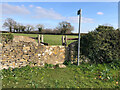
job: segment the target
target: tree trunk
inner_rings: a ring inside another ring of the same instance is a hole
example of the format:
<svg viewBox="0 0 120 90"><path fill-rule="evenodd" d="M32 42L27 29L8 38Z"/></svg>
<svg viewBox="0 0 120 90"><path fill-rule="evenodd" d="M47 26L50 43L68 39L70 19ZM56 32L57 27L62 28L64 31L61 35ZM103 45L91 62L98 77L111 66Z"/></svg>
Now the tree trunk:
<svg viewBox="0 0 120 90"><path fill-rule="evenodd" d="M12 27L9 27L10 31L11 33L12 31Z"/></svg>
<svg viewBox="0 0 120 90"><path fill-rule="evenodd" d="M19 31L20 33L20 29L19 27Z"/></svg>

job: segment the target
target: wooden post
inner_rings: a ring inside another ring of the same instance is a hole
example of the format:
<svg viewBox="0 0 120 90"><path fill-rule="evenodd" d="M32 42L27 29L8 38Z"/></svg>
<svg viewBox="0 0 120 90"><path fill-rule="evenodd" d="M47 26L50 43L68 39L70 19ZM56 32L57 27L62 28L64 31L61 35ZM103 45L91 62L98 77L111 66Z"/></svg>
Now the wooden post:
<svg viewBox="0 0 120 90"><path fill-rule="evenodd" d="M65 45L67 45L67 35L65 35Z"/></svg>
<svg viewBox="0 0 120 90"><path fill-rule="evenodd" d="M62 36L62 46L64 43L64 36Z"/></svg>
<svg viewBox="0 0 120 90"><path fill-rule="evenodd" d="M41 42L45 42L43 40L43 35L41 35Z"/></svg>
<svg viewBox="0 0 120 90"><path fill-rule="evenodd" d="M40 35L38 35L38 43L40 43Z"/></svg>

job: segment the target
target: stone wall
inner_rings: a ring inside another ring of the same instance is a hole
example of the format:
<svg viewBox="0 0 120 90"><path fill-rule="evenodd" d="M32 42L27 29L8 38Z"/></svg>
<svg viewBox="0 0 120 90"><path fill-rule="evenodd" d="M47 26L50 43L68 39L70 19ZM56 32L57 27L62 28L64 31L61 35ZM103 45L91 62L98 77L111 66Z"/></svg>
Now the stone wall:
<svg viewBox="0 0 120 90"><path fill-rule="evenodd" d="M6 69L10 67L14 68L16 67L20 67L28 65L35 66L44 66L45 63L50 64L54 64L54 65L58 64L62 64L66 59L66 48L63 46L45 46L41 44L37 44L33 42L30 42L21 41L17 42L13 42L8 44L0 44L2 47L2 61L1 59L2 68L0 69L6 68Z"/></svg>
<svg viewBox="0 0 120 90"><path fill-rule="evenodd" d="M78 60L77 56L78 58L78 49L77 45L78 47L78 42L77 41L73 42L72 43L68 45L69 50L68 54L69 53L68 61L69 59L71 62L72 63L77 63L77 58ZM90 59L83 55L80 55L79 61L80 63L84 62L85 63L89 63L90 61Z"/></svg>
<svg viewBox="0 0 120 90"><path fill-rule="evenodd" d="M77 63L77 59L78 49L76 46L77 46L77 41L73 42L72 43L68 45L69 51L69 57L68 57L72 64L73 63Z"/></svg>
<svg viewBox="0 0 120 90"><path fill-rule="evenodd" d="M6 69L10 67L14 68L16 67L20 67L28 65L33 66L43 66L46 64L44 63L56 65L57 64L63 64L65 60L70 61L73 63L77 63L77 46L76 48L77 44L77 41L72 43L67 46L69 47L61 46L46 46L42 44L38 44L34 39L24 36L15 36L13 40L13 42L7 42L9 43L2 42L2 45L0 42L0 47L2 47L2 55L1 64L2 68L0 69L6 68ZM89 60L89 59L82 55L80 57L80 61L83 61L88 62Z"/></svg>

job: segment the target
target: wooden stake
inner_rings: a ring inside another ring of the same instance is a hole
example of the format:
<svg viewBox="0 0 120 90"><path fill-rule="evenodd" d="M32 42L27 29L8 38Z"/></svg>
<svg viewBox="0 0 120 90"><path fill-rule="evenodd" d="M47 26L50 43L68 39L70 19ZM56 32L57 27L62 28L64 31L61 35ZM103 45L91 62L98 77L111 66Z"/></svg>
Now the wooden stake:
<svg viewBox="0 0 120 90"><path fill-rule="evenodd" d="M67 35L65 35L65 45L67 45Z"/></svg>
<svg viewBox="0 0 120 90"><path fill-rule="evenodd" d="M41 42L45 42L43 40L43 35L41 35Z"/></svg>
<svg viewBox="0 0 120 90"><path fill-rule="evenodd" d="M38 43L40 43L40 35L38 35Z"/></svg>
<svg viewBox="0 0 120 90"><path fill-rule="evenodd" d="M62 36L62 44L63 46L65 39L64 41L64 36Z"/></svg>

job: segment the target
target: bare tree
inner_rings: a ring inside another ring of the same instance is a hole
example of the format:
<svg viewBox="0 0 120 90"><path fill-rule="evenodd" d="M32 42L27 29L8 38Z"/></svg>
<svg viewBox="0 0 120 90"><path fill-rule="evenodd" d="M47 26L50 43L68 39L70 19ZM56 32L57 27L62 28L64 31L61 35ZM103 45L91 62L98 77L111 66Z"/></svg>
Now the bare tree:
<svg viewBox="0 0 120 90"><path fill-rule="evenodd" d="M19 23L17 23L17 25L15 27L16 32L21 32L25 31L26 28L27 27Z"/></svg>
<svg viewBox="0 0 120 90"><path fill-rule="evenodd" d="M20 28L21 24L20 23L16 23L13 27L14 27L14 32L17 31L15 32L20 32Z"/></svg>
<svg viewBox="0 0 120 90"><path fill-rule="evenodd" d="M19 33L21 30L21 24L19 23L17 24L18 30Z"/></svg>
<svg viewBox="0 0 120 90"><path fill-rule="evenodd" d="M34 29L35 28L31 25L27 25L26 28L28 32Z"/></svg>
<svg viewBox="0 0 120 90"><path fill-rule="evenodd" d="M18 30L17 24L16 22L13 26L13 32L18 31L17 28Z"/></svg>
<svg viewBox="0 0 120 90"><path fill-rule="evenodd" d="M14 26L16 23L17 22L10 18L7 18L4 23L3 26L4 28L8 28L11 33L12 31L12 30Z"/></svg>
<svg viewBox="0 0 120 90"><path fill-rule="evenodd" d="M57 28L57 29L62 33L60 34L71 33L72 30L73 32L74 28L70 23L69 23L65 21L61 22L60 22Z"/></svg>
<svg viewBox="0 0 120 90"><path fill-rule="evenodd" d="M27 26L21 25L20 27L22 32L25 31L26 27Z"/></svg>
<svg viewBox="0 0 120 90"><path fill-rule="evenodd" d="M35 27L37 28L39 32L42 32L42 29L45 27L41 24L39 24Z"/></svg>

